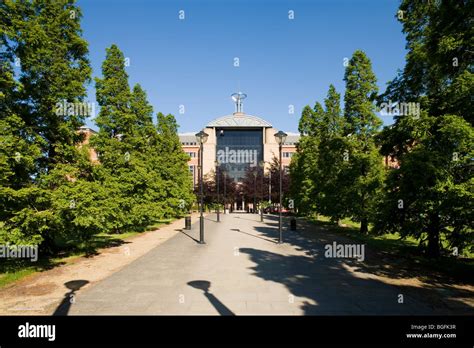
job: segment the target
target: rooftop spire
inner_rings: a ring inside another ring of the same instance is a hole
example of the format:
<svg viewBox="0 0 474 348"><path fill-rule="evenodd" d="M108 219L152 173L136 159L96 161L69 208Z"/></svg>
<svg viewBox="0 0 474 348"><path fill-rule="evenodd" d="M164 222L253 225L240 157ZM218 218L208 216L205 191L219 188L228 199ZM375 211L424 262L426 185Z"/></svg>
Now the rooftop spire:
<svg viewBox="0 0 474 348"><path fill-rule="evenodd" d="M242 100L246 98L247 96L246 94L239 91L238 93L233 93L231 96L236 105L235 113L243 113L243 105Z"/></svg>

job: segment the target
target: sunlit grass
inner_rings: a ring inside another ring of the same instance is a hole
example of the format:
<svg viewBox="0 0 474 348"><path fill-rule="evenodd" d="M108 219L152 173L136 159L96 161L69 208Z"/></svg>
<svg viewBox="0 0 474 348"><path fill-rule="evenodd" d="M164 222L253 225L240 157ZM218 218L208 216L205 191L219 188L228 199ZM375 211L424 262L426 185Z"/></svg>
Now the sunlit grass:
<svg viewBox="0 0 474 348"><path fill-rule="evenodd" d="M359 232L360 224L349 219L343 219L339 225L330 221L329 217L319 216L308 217L308 221L318 226L327 228L331 231L342 235L355 241L366 244L370 248L374 250L384 251L402 259L407 259L431 269L436 270L469 282L474 282L474 254L468 250L464 250L462 254L457 257L450 255L444 255L435 260L426 258L423 254L417 239L411 236L403 237L398 233L394 233L379 235L369 233L364 235ZM448 248L448 243L442 234L441 241L443 248Z"/></svg>

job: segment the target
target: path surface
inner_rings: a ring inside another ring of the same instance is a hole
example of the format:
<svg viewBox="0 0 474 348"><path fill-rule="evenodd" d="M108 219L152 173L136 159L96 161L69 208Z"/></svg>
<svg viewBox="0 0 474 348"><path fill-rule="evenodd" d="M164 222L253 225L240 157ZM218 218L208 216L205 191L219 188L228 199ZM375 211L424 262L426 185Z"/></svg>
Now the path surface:
<svg viewBox="0 0 474 348"><path fill-rule="evenodd" d="M145 254L168 239L176 235L185 222L181 219L152 231L145 232L136 236L129 238L124 241L118 241L118 246L106 248L99 250L97 255L86 257L81 257L70 260L65 264L46 271L35 273L5 287L0 290L0 315L50 315L55 313L61 301L68 302L74 300L73 295L92 286L106 278Z"/></svg>
<svg viewBox="0 0 474 348"><path fill-rule="evenodd" d="M105 314L221 314L226 315L259 314L295 314L344 314L458 314L473 313L473 309L461 300L446 295L444 300L439 300L440 289L427 289L412 282L408 284L364 271L363 265L352 259L330 259L324 257L324 246L336 240L341 243L348 241L323 233L316 233L308 228L301 228L296 232L284 230L284 244L277 244L278 231L276 217L266 217L265 223L260 223L258 214L221 214L221 222L217 224L215 215L209 215L205 221L206 245L197 244L199 224L194 223L191 231L182 231L109 277L78 293L73 304L65 300L55 314ZM370 263L371 253L366 250L366 262ZM472 298L473 292L468 291L465 296ZM403 294L403 305L397 302Z"/></svg>

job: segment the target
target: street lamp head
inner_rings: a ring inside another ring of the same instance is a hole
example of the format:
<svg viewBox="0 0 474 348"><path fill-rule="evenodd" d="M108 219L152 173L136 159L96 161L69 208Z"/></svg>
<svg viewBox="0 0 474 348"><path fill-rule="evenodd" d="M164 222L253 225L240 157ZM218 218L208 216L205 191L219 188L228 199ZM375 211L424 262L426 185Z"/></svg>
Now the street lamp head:
<svg viewBox="0 0 474 348"><path fill-rule="evenodd" d="M287 135L285 132L281 131L278 132L274 134L276 141L279 145L283 145L285 143Z"/></svg>
<svg viewBox="0 0 474 348"><path fill-rule="evenodd" d="M207 140L209 135L202 130L200 132L195 134L197 141L199 144L203 144L206 143Z"/></svg>

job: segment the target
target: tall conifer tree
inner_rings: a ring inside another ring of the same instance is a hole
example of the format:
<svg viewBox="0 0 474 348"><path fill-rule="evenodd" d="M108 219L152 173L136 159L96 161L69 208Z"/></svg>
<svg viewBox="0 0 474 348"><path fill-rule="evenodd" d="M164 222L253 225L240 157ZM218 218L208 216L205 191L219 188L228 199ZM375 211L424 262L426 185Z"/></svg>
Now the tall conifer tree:
<svg viewBox="0 0 474 348"><path fill-rule="evenodd" d="M397 103L419 103L421 112L417 114L407 114L396 116L394 125L385 129L381 136L382 150L385 155L393 156L400 162L400 168L391 172L387 181L386 192L376 227L381 232L398 231L404 236L414 236L427 246L427 254L433 258L440 255L442 233L449 243L452 253L473 245L472 219L469 215L473 208L474 189L471 166L474 146L471 99L474 92L474 80L471 67L473 46L472 41L472 13L474 4L470 1L456 1L424 2L402 1L397 16L402 25L407 41L406 65L397 77L389 84L385 93L380 96L379 101Z"/></svg>
<svg viewBox="0 0 474 348"><path fill-rule="evenodd" d="M375 100L378 89L376 85L376 78L372 70L370 61L364 52L357 50L353 55L346 69L344 79L346 83L346 89L344 97L345 108L344 113L346 129L344 134L349 139L347 164L344 169L342 174L344 181L340 183L343 187L344 192L341 196L346 206L346 215L361 223L360 230L362 234L368 232L368 222L377 197L377 193L383 181L383 163L374 139L382 123L380 119L375 115Z"/></svg>

